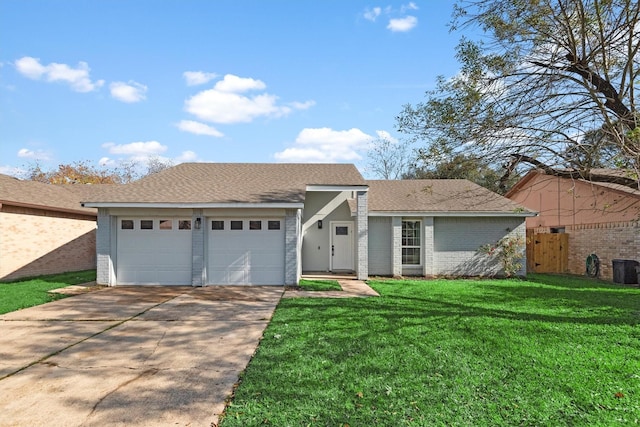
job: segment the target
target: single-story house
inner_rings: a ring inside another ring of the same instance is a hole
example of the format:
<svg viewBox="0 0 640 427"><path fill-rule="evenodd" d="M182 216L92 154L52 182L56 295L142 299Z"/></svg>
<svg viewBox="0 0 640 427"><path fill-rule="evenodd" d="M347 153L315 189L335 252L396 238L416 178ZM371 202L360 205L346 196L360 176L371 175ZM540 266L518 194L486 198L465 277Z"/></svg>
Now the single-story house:
<svg viewBox="0 0 640 427"><path fill-rule="evenodd" d="M613 260L619 259L640 260L640 189L609 182L595 182L579 178L569 178L548 174L541 170L534 169L530 171L517 183L513 186L505 196L513 201L540 213L535 217L526 218L526 226L530 233L567 233L566 273L585 274L586 259L595 253L600 261L599 277L611 280L613 276ZM591 172L601 176L609 176L613 179L625 175L624 171L613 169L595 169ZM537 260L533 256L529 259L535 265Z"/></svg>
<svg viewBox="0 0 640 427"><path fill-rule="evenodd" d="M96 267L95 237L97 209L82 207L80 204L85 188L79 185L54 185L20 179L0 174L0 280L10 280L24 277L92 269Z"/></svg>
<svg viewBox="0 0 640 427"><path fill-rule="evenodd" d="M297 284L302 274L309 272L348 272L364 280L371 275L491 275L499 272L500 266L495 260L477 253L478 248L508 235L525 235L525 217L535 214L515 203L466 180L367 181L352 164L291 164L183 163L129 184L108 188L83 201L83 207L98 208L97 257L97 279L99 284L112 285L162 284L167 285L194 285L239 284L270 285Z"/></svg>

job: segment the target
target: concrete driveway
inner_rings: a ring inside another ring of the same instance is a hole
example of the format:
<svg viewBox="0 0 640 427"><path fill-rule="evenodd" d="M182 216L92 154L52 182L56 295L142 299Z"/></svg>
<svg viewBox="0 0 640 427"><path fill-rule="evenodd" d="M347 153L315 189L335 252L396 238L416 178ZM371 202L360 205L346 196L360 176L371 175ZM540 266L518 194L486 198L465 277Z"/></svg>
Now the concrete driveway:
<svg viewBox="0 0 640 427"><path fill-rule="evenodd" d="M246 367L283 292L283 287L118 287L103 289L0 316L0 426L215 426L240 372Z"/></svg>

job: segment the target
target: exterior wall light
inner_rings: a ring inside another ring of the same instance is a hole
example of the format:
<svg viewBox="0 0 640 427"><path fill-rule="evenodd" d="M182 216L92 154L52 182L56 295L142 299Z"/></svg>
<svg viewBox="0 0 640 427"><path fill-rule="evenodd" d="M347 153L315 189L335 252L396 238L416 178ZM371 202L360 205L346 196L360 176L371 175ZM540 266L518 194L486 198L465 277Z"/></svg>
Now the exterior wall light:
<svg viewBox="0 0 640 427"><path fill-rule="evenodd" d="M201 218L199 217L198 216L195 220L195 229L199 229L198 230L201 228Z"/></svg>
<svg viewBox="0 0 640 427"><path fill-rule="evenodd" d="M323 221L322 220L318 220L317 223L317 225L318 229L322 229L323 225Z"/></svg>

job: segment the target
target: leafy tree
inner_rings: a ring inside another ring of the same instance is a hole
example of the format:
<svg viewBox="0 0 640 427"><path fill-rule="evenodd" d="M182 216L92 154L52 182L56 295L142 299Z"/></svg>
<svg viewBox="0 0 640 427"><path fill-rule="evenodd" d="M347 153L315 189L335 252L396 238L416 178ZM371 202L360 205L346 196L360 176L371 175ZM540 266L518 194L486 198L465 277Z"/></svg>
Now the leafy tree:
<svg viewBox="0 0 640 427"><path fill-rule="evenodd" d="M27 167L26 178L30 180L53 184L125 184L173 166L173 164L170 160L166 160L155 157L151 157L146 162L143 172L140 172L141 168L138 162L133 160L123 162L116 168L97 167L89 161L78 161L68 164L60 164L57 168L49 170L44 170L38 162Z"/></svg>
<svg viewBox="0 0 640 427"><path fill-rule="evenodd" d="M636 106L640 69L640 7L637 0L461 0L456 4L452 28L479 28L486 37L478 42L463 38L457 48L457 58L461 64L460 73L451 79L439 78L436 89L426 93L426 100L416 105L406 105L397 119L399 130L425 143L423 152L432 160L461 153L505 167L505 180L525 163L557 175L587 178L596 181L613 181L630 186L639 187L640 157L640 118ZM607 164L621 165L629 170L628 176L615 179L590 170L605 158Z"/></svg>
<svg viewBox="0 0 640 427"><path fill-rule="evenodd" d="M39 163L30 166L27 172L27 179L52 184L113 184L122 182L121 178L116 172L106 169L99 169L92 165L87 161L79 161L69 164L60 164L58 168L47 171L43 170Z"/></svg>

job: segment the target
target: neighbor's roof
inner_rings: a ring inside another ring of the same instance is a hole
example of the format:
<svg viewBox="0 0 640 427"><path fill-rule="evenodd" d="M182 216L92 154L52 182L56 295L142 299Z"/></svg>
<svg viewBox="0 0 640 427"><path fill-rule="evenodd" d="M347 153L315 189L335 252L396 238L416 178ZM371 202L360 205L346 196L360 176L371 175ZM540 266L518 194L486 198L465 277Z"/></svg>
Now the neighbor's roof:
<svg viewBox="0 0 640 427"><path fill-rule="evenodd" d="M605 188L636 197L640 197L640 190L616 183L590 181L586 179L576 179L590 185ZM547 174L541 169L532 169L509 190L505 196L508 197L512 196L523 188L527 187L528 183L536 177L544 175L557 180L557 177L553 175ZM590 171L594 174L606 176L608 175L614 178L619 177L627 177L628 175L625 171L618 169L595 168ZM561 177L561 179L571 180L572 178Z"/></svg>
<svg viewBox="0 0 640 427"><path fill-rule="evenodd" d="M36 181L22 180L6 175L0 174L0 204L4 204L18 206L51 210L55 211L77 213L92 215L96 215L96 210L91 208L83 208L80 203L81 197L79 193L90 192L89 185L79 184L58 185L41 183Z"/></svg>
<svg viewBox="0 0 640 427"><path fill-rule="evenodd" d="M326 186L366 186L366 182L353 164L309 164L245 163L182 163L132 183L111 188L82 200L93 205L108 204L191 204L241 203L300 203L304 201L307 186L313 185Z"/></svg>
<svg viewBox="0 0 640 427"><path fill-rule="evenodd" d="M470 181L462 179L429 179L425 180L368 180L369 190L368 202L370 214L402 212L406 213L419 212L438 214L470 214L477 215L481 214L502 215L533 216L535 213L508 199Z"/></svg>

